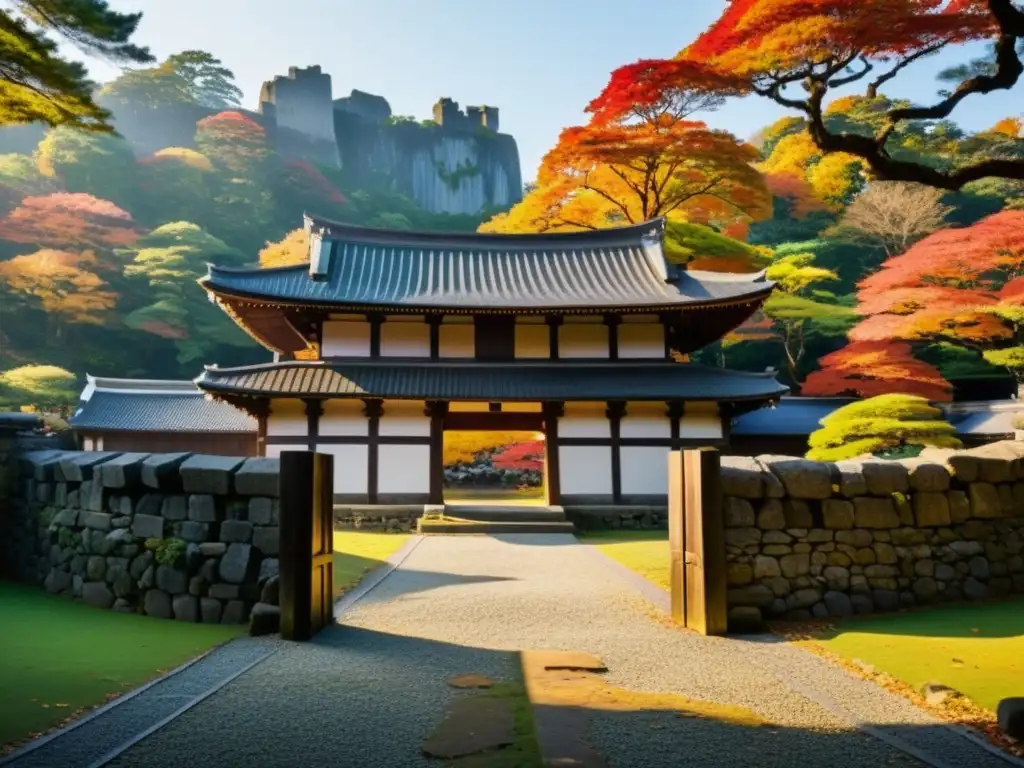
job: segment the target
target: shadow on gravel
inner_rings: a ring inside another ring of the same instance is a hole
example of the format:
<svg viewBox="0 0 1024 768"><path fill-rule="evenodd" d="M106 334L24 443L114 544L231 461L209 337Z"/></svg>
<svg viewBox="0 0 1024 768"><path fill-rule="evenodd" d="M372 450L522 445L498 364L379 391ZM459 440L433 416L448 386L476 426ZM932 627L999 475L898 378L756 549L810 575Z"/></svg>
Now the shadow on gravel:
<svg viewBox="0 0 1024 768"><path fill-rule="evenodd" d="M388 590L372 590L359 600L360 604L367 604L377 602L385 602L394 599L396 592L404 596L452 586L511 581L519 580L509 577L428 571L407 569L403 567L394 571L387 575Z"/></svg>

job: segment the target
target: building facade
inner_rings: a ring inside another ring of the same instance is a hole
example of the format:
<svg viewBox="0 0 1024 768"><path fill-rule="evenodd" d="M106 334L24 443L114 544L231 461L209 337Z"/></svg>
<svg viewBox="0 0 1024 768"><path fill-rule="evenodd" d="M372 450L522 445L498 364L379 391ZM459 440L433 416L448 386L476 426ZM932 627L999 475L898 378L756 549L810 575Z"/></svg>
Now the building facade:
<svg viewBox="0 0 1024 768"><path fill-rule="evenodd" d="M445 430L530 430L544 433L546 442L546 484L548 504L664 504L667 495L666 454L671 448L726 445L732 417L778 400L786 390L772 375L740 373L690 364L685 357L735 328L761 306L774 287L763 276L690 272L668 264L663 255L664 221L601 231L532 235L447 234L388 231L351 226L306 216L311 255L307 264L269 269L226 269L212 266L200 283L235 322L276 356L273 363L229 369L208 366L195 382L202 391L248 412L256 419L258 452L269 457L297 447L335 455L335 495L340 503L396 504L443 503L442 444Z"/></svg>

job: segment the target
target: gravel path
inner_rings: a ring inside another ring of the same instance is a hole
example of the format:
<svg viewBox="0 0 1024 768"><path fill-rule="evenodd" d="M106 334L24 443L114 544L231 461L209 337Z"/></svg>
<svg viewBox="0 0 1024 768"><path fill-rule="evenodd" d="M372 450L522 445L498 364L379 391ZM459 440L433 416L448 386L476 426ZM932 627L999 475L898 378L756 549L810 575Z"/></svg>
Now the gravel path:
<svg viewBox="0 0 1024 768"><path fill-rule="evenodd" d="M775 642L702 637L670 627L600 553L564 534L492 537L429 537L408 553L402 565L342 616L343 625L326 631L311 644L285 644L277 653L117 759L116 766L304 765L325 759L335 766L424 766L418 747L457 693L443 684L448 677L471 671L507 680L516 673L516 651L526 649L574 650L596 654L609 666L608 683L631 690L669 692L748 708L780 724L775 728L751 729L659 712L599 712L592 717L589 738L613 768L660 765L687 766L916 766L926 764L855 728L854 723L873 724L926 752L932 765L1007 768L1005 761L934 721L908 703L801 650ZM844 704L833 708L823 693Z"/></svg>

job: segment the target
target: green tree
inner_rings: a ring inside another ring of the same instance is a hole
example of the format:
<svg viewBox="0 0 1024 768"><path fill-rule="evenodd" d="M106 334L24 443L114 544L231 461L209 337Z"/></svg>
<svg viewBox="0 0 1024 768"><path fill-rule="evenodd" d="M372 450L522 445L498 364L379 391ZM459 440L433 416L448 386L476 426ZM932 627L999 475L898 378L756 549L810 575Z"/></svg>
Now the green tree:
<svg viewBox="0 0 1024 768"><path fill-rule="evenodd" d="M121 103L152 108L174 107L183 104L196 104L220 111L239 106L242 92L234 83L234 74L210 53L199 50L187 50L170 56L155 67L127 71L119 77L104 86L100 93L101 97Z"/></svg>
<svg viewBox="0 0 1024 768"><path fill-rule="evenodd" d="M135 157L130 145L120 137L93 133L67 126L61 126L51 129L37 147L35 157L39 172L44 176L62 185L66 191L86 193L109 200L135 214L134 205L138 198L136 164Z"/></svg>
<svg viewBox="0 0 1024 768"><path fill-rule="evenodd" d="M212 262L221 265L240 265L246 260L243 254L190 222L174 222L162 226L141 237L132 249L122 252L132 260L125 268L126 277L147 281L149 301L128 314L124 322L131 328L173 341L178 351L178 363L185 363L212 355L218 345L249 347L252 343L217 306L209 302L195 281L206 273L206 264Z"/></svg>
<svg viewBox="0 0 1024 768"><path fill-rule="evenodd" d="M65 413L78 398L75 374L53 365L25 365L0 373L0 408L15 409L26 406L41 410L60 410Z"/></svg>
<svg viewBox="0 0 1024 768"><path fill-rule="evenodd" d="M813 460L836 461L869 454L884 457L919 454L922 447L961 448L955 428L944 419L942 412L923 397L898 394L885 394L852 403L837 410L821 420L821 428L810 435L808 458Z"/></svg>
<svg viewBox="0 0 1024 768"><path fill-rule="evenodd" d="M804 361L809 342L814 336L835 338L842 337L858 318L852 308L840 304L834 294L814 287L821 283L838 280L837 274L833 271L814 266L814 253L797 253L779 257L766 271L766 277L778 285L764 305L765 314L772 319L783 346L790 380L797 386L801 379L801 366Z"/></svg>
<svg viewBox="0 0 1024 768"><path fill-rule="evenodd" d="M29 124L37 121L51 125L72 125L88 130L112 132L109 112L96 104L93 98L94 83L89 80L84 64L67 60L59 54L57 41L50 37L50 32L68 40L87 53L121 64L150 62L154 59L147 50L129 42L141 18L142 13L126 14L112 11L105 0L11 0L0 16L0 125Z"/></svg>

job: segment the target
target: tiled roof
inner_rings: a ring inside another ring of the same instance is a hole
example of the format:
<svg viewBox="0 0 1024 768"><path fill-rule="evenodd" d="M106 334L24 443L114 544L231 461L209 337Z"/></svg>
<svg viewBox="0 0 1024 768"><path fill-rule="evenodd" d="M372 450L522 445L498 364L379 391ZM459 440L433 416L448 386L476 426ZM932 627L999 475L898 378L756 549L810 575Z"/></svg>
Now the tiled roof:
<svg viewBox="0 0 1024 768"><path fill-rule="evenodd" d="M783 397L774 408L754 411L735 418L732 425L732 435L743 435L801 436L808 435L819 428L820 420L839 408L855 401L855 398L830 397L815 398L809 397Z"/></svg>
<svg viewBox="0 0 1024 768"><path fill-rule="evenodd" d="M475 400L480 401L530 401L645 400L764 401L776 398L788 390L770 375L741 373L689 364L659 363L450 363L317 363L288 362L229 369L208 368L195 382L206 392L251 395Z"/></svg>
<svg viewBox="0 0 1024 768"><path fill-rule="evenodd" d="M123 380L95 379L90 377L79 408L69 421L76 430L151 432L248 433L256 431L256 421L245 413L223 402L209 400L190 382L158 382L142 380ZM102 385L116 384L117 388L105 389Z"/></svg>
<svg viewBox="0 0 1024 768"><path fill-rule="evenodd" d="M225 296L310 305L433 311L444 308L468 311L501 310L635 309L709 305L737 300L753 302L768 295L773 286L762 273L741 275L681 270L665 263L662 248L664 222L660 219L640 225L587 232L517 235L420 233L371 229L306 217L311 233L311 263L268 269L232 269L209 266L209 274L200 281L208 290Z"/></svg>

